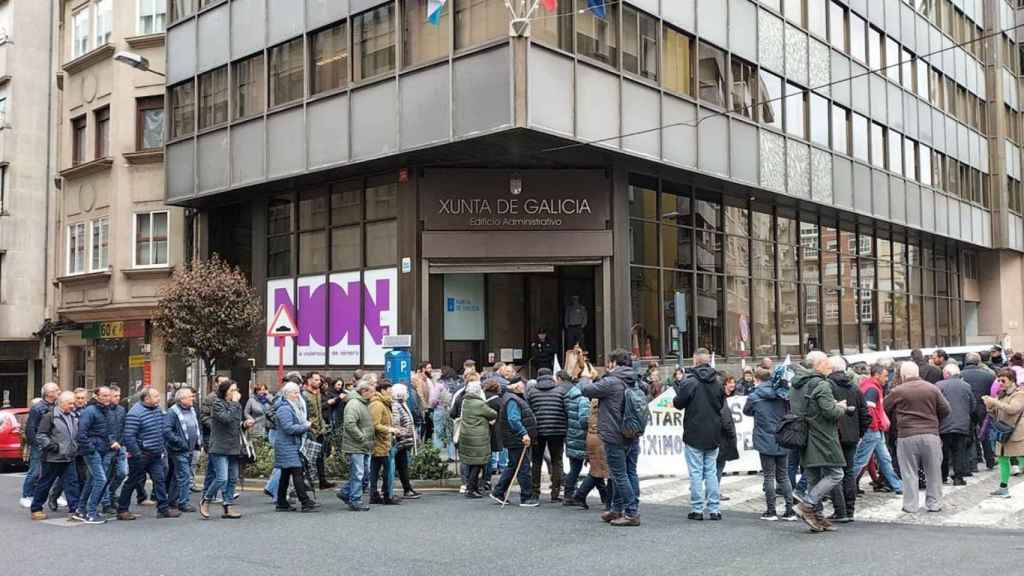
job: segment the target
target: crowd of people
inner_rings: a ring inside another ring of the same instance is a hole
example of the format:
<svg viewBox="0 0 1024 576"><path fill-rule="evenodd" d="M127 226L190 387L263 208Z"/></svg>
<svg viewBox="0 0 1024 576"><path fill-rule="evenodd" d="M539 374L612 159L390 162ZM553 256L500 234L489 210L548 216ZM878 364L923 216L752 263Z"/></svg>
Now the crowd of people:
<svg viewBox="0 0 1024 576"><path fill-rule="evenodd" d="M158 518L174 518L190 512L209 520L213 504L220 504L224 520L241 518L237 504L240 467L255 458L253 440L266 439L273 448L273 471L263 490L280 512L317 512L317 491L332 489L351 511L365 512L373 505L394 505L421 497L410 482L410 465L421 440L429 441L447 460L457 463L464 497L508 505L513 483L519 483L519 507L538 507L543 492L541 468L549 468L548 501L589 510L588 496L597 489L604 521L614 526L639 526L639 440L633 396L653 398L672 388L674 408L683 410L683 437L690 484L690 520L722 520L720 482L727 461L739 458L735 425L727 397L747 396L743 412L754 419L753 446L760 456L766 505L763 520L802 520L815 532L832 531L835 523L853 522L862 474L869 473L874 491L902 494L904 512L918 513L918 491L924 489L926 511L942 510L942 484L964 485L980 464L999 469L999 484L991 495L1006 498L1013 462L1024 455L1024 387L1024 355L1015 354L1004 364L1001 349L985 355L967 353L962 366L939 349L927 360L915 349L909 362L848 366L844 358L811 351L798 366L766 359L737 378L715 368L709 351L696 350L691 368L678 368L664 381L657 366L639 374L628 350L608 353L603 371L596 370L579 347L566 351L563 369L539 368L533 380L524 380L513 365L498 363L479 372L474 361L466 361L460 373L423 362L406 383L393 383L373 372L358 371L351 380L332 380L316 372L287 374L273 396L266 386L257 386L243 407L237 382L218 376L200 407L191 388L179 387L166 411L156 388L146 388L124 402L116 386L64 391L49 383L31 409L24 431L29 461L21 502L37 521L66 505L69 521L100 525L110 519L133 521L132 503L155 505ZM348 467L348 480L337 487L327 479L326 459L335 448ZM195 471L203 454L207 463L201 488ZM782 432L796 430L798 441Z"/></svg>

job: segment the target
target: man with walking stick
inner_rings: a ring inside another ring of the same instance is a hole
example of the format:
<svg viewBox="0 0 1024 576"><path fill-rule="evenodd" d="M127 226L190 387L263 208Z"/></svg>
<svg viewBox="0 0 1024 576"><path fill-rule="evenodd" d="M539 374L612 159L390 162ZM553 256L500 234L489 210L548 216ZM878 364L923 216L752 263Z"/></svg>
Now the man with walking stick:
<svg viewBox="0 0 1024 576"><path fill-rule="evenodd" d="M531 438L537 434L537 425L533 412L523 397L524 385L521 380L510 384L502 394L497 427L497 433L503 447L508 450L509 462L517 461L517 465L514 471L510 465L502 473L490 496L495 502L504 506L514 477L520 483L521 507L537 507L540 501L533 493L530 462L525 456L526 452L531 445Z"/></svg>

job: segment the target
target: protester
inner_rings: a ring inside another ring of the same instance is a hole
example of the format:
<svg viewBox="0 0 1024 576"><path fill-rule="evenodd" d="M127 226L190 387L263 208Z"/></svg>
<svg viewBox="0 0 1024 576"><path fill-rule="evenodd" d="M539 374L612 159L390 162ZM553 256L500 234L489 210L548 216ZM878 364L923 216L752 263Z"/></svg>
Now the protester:
<svg viewBox="0 0 1024 576"><path fill-rule="evenodd" d="M488 406L479 382L471 382L466 385L462 409L461 428L459 438L459 461L469 467L467 487L465 497L477 499L484 497L480 491L480 477L484 467L490 460L490 425L497 417L498 413Z"/></svg>
<svg viewBox="0 0 1024 576"><path fill-rule="evenodd" d="M999 487L990 495L1002 498L1009 498L1008 483L1011 471L1011 458L1024 456L1024 426L1021 422L1024 411L1024 391L1016 379L1016 373L1008 369L1002 369L997 373L998 392L996 396L983 396L982 400L988 413L994 421L1000 423L1009 430L1007 437L996 443L995 451L999 468Z"/></svg>
<svg viewBox="0 0 1024 576"><path fill-rule="evenodd" d="M276 438L274 408L277 399L275 397L275 402L271 404L265 412L265 426L268 432L268 440L271 446L275 446ZM281 474L280 468L274 468L264 487L264 495L276 500L276 496ZM289 382L297 384L301 388L304 384L304 380L301 373L296 371L290 371L285 376L281 383L281 389ZM204 493L212 478L212 470L208 465L207 470L207 478L204 484ZM207 399L215 398L215 394L210 394ZM208 434L208 431L203 433Z"/></svg>
<svg viewBox="0 0 1024 576"><path fill-rule="evenodd" d="M778 520L776 504L778 495L777 490L781 490L785 504L785 510L780 519L787 521L797 520L793 507L793 492L787 472L787 450L778 445L774 434L787 411L787 402L789 394L788 385L784 380L775 385L771 381L771 373L767 370L759 367L755 373L757 385L748 396L743 412L747 416L754 417L753 447L759 454L763 478L763 489L766 501L766 510L761 516L761 520L772 521Z"/></svg>
<svg viewBox="0 0 1024 576"><path fill-rule="evenodd" d="M110 516L117 515L116 503L120 489L128 473L127 453L124 447L123 437L124 425L127 413L126 408L121 403L121 390L119 386L110 386L111 394L111 400L108 410L108 426L111 436L111 442L116 443L121 447L115 451L111 468L111 478L108 491L104 496L103 505L103 514Z"/></svg>
<svg viewBox="0 0 1024 576"><path fill-rule="evenodd" d="M288 486L292 483L301 505L301 512L315 512L318 506L309 495L307 486L303 476L303 469L300 453L303 439L310 430L311 425L308 419L308 408L302 397L299 385L289 381L284 386L275 402L274 414L276 419L275 438L274 467L281 471L280 481L277 488L275 510L281 512L291 512L297 510L288 501Z"/></svg>
<svg viewBox="0 0 1024 576"><path fill-rule="evenodd" d="M104 497L108 484L107 474L111 466L113 451L119 449L120 445L111 442L111 435L109 429L108 407L110 402L110 389L102 385L96 391L96 396L89 401L79 420L77 437L78 453L85 461L88 471L88 480L84 482L80 496L81 501L85 508L84 515L79 517L86 524L102 524L106 522L105 518L100 516L97 509Z"/></svg>
<svg viewBox="0 0 1024 576"><path fill-rule="evenodd" d="M183 513L189 513L197 511L190 503L192 479L192 460L202 441L198 417L194 408L194 394L190 387L182 387L175 393L174 404L166 413L166 440L168 460L172 464L173 474L172 489L167 492L171 508L176 508Z"/></svg>
<svg viewBox="0 0 1024 576"><path fill-rule="evenodd" d="M723 423L723 407L726 403L723 385L716 371L710 364L710 353L702 347L694 352L694 367L690 374L676 390L672 405L678 410L685 410L683 420L684 451L690 479L690 512L687 519L700 521L704 519L705 505L709 514L709 520L721 520L719 485L717 466Z"/></svg>
<svg viewBox="0 0 1024 576"><path fill-rule="evenodd" d="M329 482L326 476L326 470L325 459L328 445L326 440L327 424L324 415L324 399L322 393L322 376L317 372L313 371L308 373L305 378L305 386L302 395L307 407L310 426L309 434L313 440L320 444L322 448L317 456L316 465L320 489L330 489L335 487L334 483Z"/></svg>
<svg viewBox="0 0 1024 576"><path fill-rule="evenodd" d="M590 399L590 410L587 425L586 455L588 464L588 475L580 484L573 498L573 503L585 510L590 509L587 500L590 490L597 488L604 512L608 512L611 508L611 487L607 486L605 481L609 473L602 439L599 430L599 401Z"/></svg>
<svg viewBox="0 0 1024 576"><path fill-rule="evenodd" d="M242 452L242 431L252 427L254 421L243 418L243 409L239 402L241 395L234 380L224 380L217 386L216 397L213 403L210 423L211 433L208 466L213 469L213 479L200 502L199 513L204 520L209 518L209 505L218 493L223 491L223 519L241 519L241 514L235 510L235 484L238 477L239 457Z"/></svg>
<svg viewBox="0 0 1024 576"><path fill-rule="evenodd" d="M565 403L567 384L558 382L554 378L550 369L542 367L537 373L537 383L526 391L526 399L537 420L538 433L531 448L532 482L537 492L541 493L541 467L544 463L545 449L550 453L549 471L550 475L550 502L557 503L562 501L561 493L563 470L564 447L568 426L568 416Z"/></svg>
<svg viewBox="0 0 1024 576"><path fill-rule="evenodd" d="M986 436L979 434L979 424L985 421L987 417L985 406L982 397L990 395L991 389L995 380L995 376L983 362L981 354L970 352L965 355L965 365L960 375L970 386L975 400L974 404L975 408L974 420L975 424L971 429L972 438L972 445L969 451L975 469L980 460L978 456L980 446L981 457L989 470L994 469L996 462L992 444Z"/></svg>
<svg viewBox="0 0 1024 576"><path fill-rule="evenodd" d="M660 373L660 364L656 361L651 361L647 366L646 370L642 378L642 382L646 385L648 392L648 397L652 400L660 395L663 390Z"/></svg>
<svg viewBox="0 0 1024 576"><path fill-rule="evenodd" d="M44 415L53 411L61 391L57 384L50 382L44 385L42 389L42 400L30 408L24 428L25 441L29 449L28 469L23 480L20 504L23 508L29 508L36 493L36 487L42 474L43 462L43 453L37 445L35 437L41 420ZM72 404L75 395L72 394Z"/></svg>
<svg viewBox="0 0 1024 576"><path fill-rule="evenodd" d="M461 387L455 371L450 366L442 366L440 379L432 384L430 389L429 404L432 410L433 427L431 440L434 447L443 455L447 453L451 460L452 450L448 427L448 409L452 396Z"/></svg>
<svg viewBox="0 0 1024 576"><path fill-rule="evenodd" d="M370 400L377 394L369 379L363 379L355 387L356 395L346 403L343 424L342 451L346 457L349 465L349 481L338 489L336 496L347 504L350 510L360 512L370 510L361 500L369 487L369 468L375 441L374 421L368 407Z"/></svg>
<svg viewBox="0 0 1024 576"><path fill-rule="evenodd" d="M117 519L123 521L134 521L137 517L129 511L132 494L137 487L145 483L147 474L151 479L153 486L153 495L156 500L159 518L175 518L180 516L180 511L169 508L169 501L165 489L165 470L163 459L165 448L165 420L159 405L161 394L156 388L147 388L143 393L140 401L135 403L126 415L124 434L124 441L129 463L129 474L119 499Z"/></svg>
<svg viewBox="0 0 1024 576"><path fill-rule="evenodd" d="M370 402L368 408L373 421L374 433L374 439L370 467L370 487L371 491L370 504L396 505L401 502L393 498L392 478L389 473L391 458L392 439L398 429L393 426L391 408L392 402L391 391L391 382L386 379L381 379L376 386L376 394ZM378 492L381 482L383 486L383 492Z"/></svg>
<svg viewBox="0 0 1024 576"><path fill-rule="evenodd" d="M736 382L735 387L735 394L741 396L747 396L755 389L757 382L755 381L754 370L748 367L743 370L741 379Z"/></svg>
<svg viewBox="0 0 1024 576"><path fill-rule="evenodd" d="M570 467L564 483L564 506L576 506L575 496L580 473L587 457L587 432L590 413L590 400L583 396L580 387L580 375L574 378L568 371L561 371L558 376L559 381L570 384L565 396L565 409L567 416L567 431L565 443L566 454L570 462ZM583 366L577 374L582 374Z"/></svg>
<svg viewBox="0 0 1024 576"><path fill-rule="evenodd" d="M995 373L997 373L1007 366L1006 365L1003 355L1003 348L999 345L994 345L991 350L990 354L990 358L986 365Z"/></svg>
<svg viewBox="0 0 1024 576"><path fill-rule="evenodd" d="M869 367L869 376L861 380L859 387L871 419L871 423L859 442L854 458L853 470L858 477L873 456L882 475L891 490L897 494L902 494L902 482L894 470L891 456L887 446L885 435L889 432L890 422L883 407L885 396L883 389L888 379L888 369L878 362Z"/></svg>
<svg viewBox="0 0 1024 576"><path fill-rule="evenodd" d="M504 504L514 476L520 484L520 507L537 507L540 499L535 496L532 482L531 463L526 451L531 447L533 438L538 434L536 418L523 396L525 386L521 380L508 386L501 394L501 401L497 421L497 431L503 448L508 451L509 463L494 486L490 496L495 502Z"/></svg>
<svg viewBox="0 0 1024 576"><path fill-rule="evenodd" d="M839 439L845 464L843 482L832 491L832 500L835 511L830 521L842 523L852 522L854 518L855 504L857 493L857 475L855 457L860 440L870 427L872 419L860 390L848 377L846 360L839 356L833 356L830 360L832 370L828 377L831 384L834 398L839 401L843 401L849 409L840 418L838 422Z"/></svg>
<svg viewBox="0 0 1024 576"><path fill-rule="evenodd" d="M971 475L968 452L971 448L971 430L977 411L971 386L960 377L960 369L955 363L949 363L943 369L944 379L935 384L950 406L950 413L940 421L940 437L942 445L942 461L941 468L942 482L946 482L952 471L952 485L957 486L966 486L964 478Z"/></svg>
<svg viewBox="0 0 1024 576"><path fill-rule="evenodd" d="M832 364L826 355L818 350L806 354L804 367L796 367L790 397L791 409L793 413L804 418L807 426L807 444L801 451L800 459L805 473L809 478L809 489L806 496L796 509L797 515L815 532L833 530L832 524L821 515L821 502L843 479L843 469L846 465L837 427L838 420L848 411L845 401L836 401L827 377L832 371Z"/></svg>
<svg viewBox="0 0 1024 576"><path fill-rule="evenodd" d="M244 409L244 414L245 418L254 422L253 426L249 430L249 434L255 438L266 438L268 431L266 414L273 403L273 399L269 393L268 388L265 384L256 384L254 393L248 400Z"/></svg>
<svg viewBox="0 0 1024 576"><path fill-rule="evenodd" d="M905 362L900 365L901 384L893 389L884 402L885 409L897 430L897 455L903 480L903 512L914 513L918 511L919 470L923 469L926 483L926 509L931 512L938 512L942 509L941 498L942 494L941 471L942 447L939 435L939 422L950 413L950 406L936 386L921 379L919 366L911 362Z"/></svg>
<svg viewBox="0 0 1024 576"><path fill-rule="evenodd" d="M911 351L911 359L913 363L919 367L920 380L921 379L934 384L942 379L942 373L940 369L932 363L930 359L926 360L921 350L916 348Z"/></svg>
<svg viewBox="0 0 1024 576"><path fill-rule="evenodd" d="M401 383L392 387L392 420L398 430L395 437L394 460L394 467L403 487L403 499L418 499L421 495L414 490L409 476L411 455L418 441L417 430L414 420L406 404L406 400L410 395L409 388ZM413 388L412 394L416 394Z"/></svg>
<svg viewBox="0 0 1024 576"><path fill-rule="evenodd" d="M719 502L730 501L730 497L721 492L721 482L727 462L739 459L736 428L732 412L727 400L736 394L737 385L736 380L730 377L725 380L723 390L726 401L723 402L721 410L721 434L718 454L716 460L716 474L719 485Z"/></svg>
<svg viewBox="0 0 1024 576"><path fill-rule="evenodd" d="M70 516L68 521L77 521L79 493L77 471L74 463L77 451L78 422L73 413L75 396L72 392L60 392L54 383L52 388L43 388L44 400L38 404L45 407L50 405L50 410L44 410L36 422L32 433L33 445L37 452L41 475L33 485L35 492L29 506L32 520L45 520L48 516L42 509L48 499L51 487L58 478L62 480L66 491ZM53 398L52 404L44 399ZM58 395L52 394L55 387Z"/></svg>

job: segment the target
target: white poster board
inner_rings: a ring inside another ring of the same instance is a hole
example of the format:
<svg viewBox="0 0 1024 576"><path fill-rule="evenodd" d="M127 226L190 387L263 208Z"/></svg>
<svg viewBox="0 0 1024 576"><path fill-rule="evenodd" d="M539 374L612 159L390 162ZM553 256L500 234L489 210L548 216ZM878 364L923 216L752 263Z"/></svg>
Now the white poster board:
<svg viewBox="0 0 1024 576"><path fill-rule="evenodd" d="M445 274L444 279L444 296L445 300L444 319L444 339L451 341L485 341L485 313L484 300L485 294L483 274Z"/></svg>
<svg viewBox="0 0 1024 576"><path fill-rule="evenodd" d="M397 333L398 268L389 268L363 271L363 365L384 365L386 350L383 346L383 337Z"/></svg>
<svg viewBox="0 0 1024 576"><path fill-rule="evenodd" d="M641 441L641 449L637 466L638 476L684 476L689 474L685 461L683 435L683 411L676 410L671 404L676 392L670 387L649 404L650 420ZM742 411L746 401L746 396L733 396L727 400L736 426L737 442L740 458L727 463L725 472L757 472L761 471L759 455L753 448L752 441L754 418L743 415Z"/></svg>

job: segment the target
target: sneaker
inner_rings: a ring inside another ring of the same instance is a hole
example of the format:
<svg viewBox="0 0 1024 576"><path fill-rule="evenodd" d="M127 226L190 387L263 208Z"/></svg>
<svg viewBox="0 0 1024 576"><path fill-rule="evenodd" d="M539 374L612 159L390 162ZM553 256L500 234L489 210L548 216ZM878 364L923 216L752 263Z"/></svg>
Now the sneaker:
<svg viewBox="0 0 1024 576"><path fill-rule="evenodd" d="M19 500L19 502L20 506L24 508L29 508L31 507L32 499L31 497L24 497Z"/></svg>
<svg viewBox="0 0 1024 576"><path fill-rule="evenodd" d="M709 514L709 520L714 521L721 521L722 519L722 514L718 512L714 512Z"/></svg>
<svg viewBox="0 0 1024 576"><path fill-rule="evenodd" d="M302 513L310 513L319 512L319 504L313 503L302 505L301 510Z"/></svg>
<svg viewBox="0 0 1024 576"><path fill-rule="evenodd" d="M786 511L783 516L780 517L780 520L784 521L789 522L797 521L799 519L796 513L792 509Z"/></svg>
<svg viewBox="0 0 1024 576"><path fill-rule="evenodd" d="M97 525L106 524L107 520L97 515L87 517L82 520L83 523L89 525Z"/></svg>
<svg viewBox="0 0 1024 576"><path fill-rule="evenodd" d="M773 512L764 512L760 517L761 520L773 522L778 520L780 518Z"/></svg>
<svg viewBox="0 0 1024 576"><path fill-rule="evenodd" d="M691 512L687 515L687 519L693 521L703 521L704 517L702 512Z"/></svg>
<svg viewBox="0 0 1024 576"><path fill-rule="evenodd" d="M349 509L354 512L365 512L370 510L369 507L361 503L351 504L351 502L348 506Z"/></svg>
<svg viewBox="0 0 1024 576"><path fill-rule="evenodd" d="M194 513L196 512L196 508L189 504L188 504L183 505L178 507L179 512L184 513Z"/></svg>
<svg viewBox="0 0 1024 576"><path fill-rule="evenodd" d="M795 508L795 513L804 523L808 525L813 532L821 532L825 530L818 521L818 517L817 514L812 507L803 502L802 502Z"/></svg>
<svg viewBox="0 0 1024 576"><path fill-rule="evenodd" d="M480 492L476 491L467 491L465 495L466 498L471 499L479 499L483 498L483 496Z"/></svg>
<svg viewBox="0 0 1024 576"><path fill-rule="evenodd" d="M68 503L65 497L63 495L58 497L57 502L58 507L65 507L69 504Z"/></svg>
<svg viewBox="0 0 1024 576"><path fill-rule="evenodd" d="M640 520L638 516L627 516L623 515L623 516L614 520L609 523L611 526L624 527L634 527L640 525Z"/></svg>
<svg viewBox="0 0 1024 576"><path fill-rule="evenodd" d="M159 511L157 515L158 518L177 518L181 516L181 512L175 509L169 508L163 511Z"/></svg>
<svg viewBox="0 0 1024 576"><path fill-rule="evenodd" d="M521 502L519 506L522 507L539 507L540 503L538 498L532 498Z"/></svg>
<svg viewBox="0 0 1024 576"><path fill-rule="evenodd" d="M991 492L990 491L990 496L1001 498L1010 498L1011 496L1008 490L1009 489L1005 487L1001 487Z"/></svg>
<svg viewBox="0 0 1024 576"><path fill-rule="evenodd" d="M465 494L466 492L466 486L464 485L459 487L459 494Z"/></svg>
<svg viewBox="0 0 1024 576"><path fill-rule="evenodd" d="M403 492L403 499L419 499L422 495L414 490L413 490Z"/></svg>
<svg viewBox="0 0 1024 576"><path fill-rule="evenodd" d="M278 512L294 512L298 510L296 507L289 505L285 506L275 506L275 511Z"/></svg>
<svg viewBox="0 0 1024 576"><path fill-rule="evenodd" d="M954 478L952 485L955 487L960 486L965 486L967 485L966 481L962 478Z"/></svg>
<svg viewBox="0 0 1024 576"><path fill-rule="evenodd" d="M265 488L263 490L264 495L270 498L276 498L276 495L275 495Z"/></svg>

